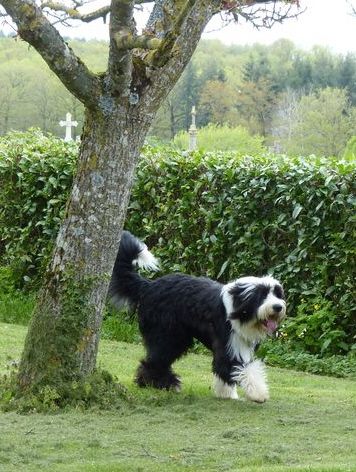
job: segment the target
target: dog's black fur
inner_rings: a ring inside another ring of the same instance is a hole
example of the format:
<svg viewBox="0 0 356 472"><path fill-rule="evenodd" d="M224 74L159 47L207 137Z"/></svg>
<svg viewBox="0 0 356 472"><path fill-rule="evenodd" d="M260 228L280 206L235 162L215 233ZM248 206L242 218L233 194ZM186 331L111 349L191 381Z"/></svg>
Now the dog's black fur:
<svg viewBox="0 0 356 472"><path fill-rule="evenodd" d="M118 254L116 259L109 291L109 295L115 305L121 305L124 301L137 310L140 330L146 347L147 355L138 368L136 380L139 386L151 386L162 389L179 389L180 381L171 368L172 363L184 354L192 345L195 338L213 352L213 372L223 387L234 386L238 380L237 373L242 371L245 365L252 362L252 351L265 332L261 327L262 321L256 319L256 312L271 291L279 291L272 300L284 298L279 284L272 288L262 283L258 289L239 282L223 285L206 277L197 277L180 274L167 275L153 280L148 280L137 273L134 267L135 261L144 266L156 265L154 258L143 243L127 231L123 231ZM253 320L260 324L251 338L250 331L254 333L255 325L247 332L245 340L243 330L244 326L250 326ZM268 315L279 320L278 312ZM235 328L242 331L232 338ZM240 333L243 347L239 348ZM232 303L230 311L228 303ZM248 350L251 355L245 355Z"/></svg>

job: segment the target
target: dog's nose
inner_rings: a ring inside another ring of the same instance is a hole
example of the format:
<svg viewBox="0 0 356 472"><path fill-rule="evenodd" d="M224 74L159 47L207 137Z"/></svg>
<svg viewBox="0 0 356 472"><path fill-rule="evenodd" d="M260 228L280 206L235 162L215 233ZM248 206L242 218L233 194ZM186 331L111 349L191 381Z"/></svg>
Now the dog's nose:
<svg viewBox="0 0 356 472"><path fill-rule="evenodd" d="M278 304L274 304L272 307L273 311L277 313L280 313L281 312L283 307L281 306L283 305Z"/></svg>

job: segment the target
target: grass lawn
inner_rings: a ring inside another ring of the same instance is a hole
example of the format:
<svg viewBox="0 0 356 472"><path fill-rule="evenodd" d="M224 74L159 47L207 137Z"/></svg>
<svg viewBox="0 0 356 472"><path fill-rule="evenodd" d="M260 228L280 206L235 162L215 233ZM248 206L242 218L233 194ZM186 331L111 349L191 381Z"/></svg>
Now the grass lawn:
<svg viewBox="0 0 356 472"><path fill-rule="evenodd" d="M183 393L177 394L135 388L132 379L143 350L141 346L102 340L100 348L99 365L114 374L127 386L135 400L114 411L68 411L51 415L0 413L0 471L48 471L99 472L208 471L271 472L290 471L311 472L356 471L356 381L317 376L274 368L268 369L270 383L271 399L267 404L260 405L245 401L218 400L213 398L211 390L210 356L191 354L176 364L176 369L183 379ZM0 371L4 372L9 361L19 358L26 330L24 327L1 323L0 328Z"/></svg>

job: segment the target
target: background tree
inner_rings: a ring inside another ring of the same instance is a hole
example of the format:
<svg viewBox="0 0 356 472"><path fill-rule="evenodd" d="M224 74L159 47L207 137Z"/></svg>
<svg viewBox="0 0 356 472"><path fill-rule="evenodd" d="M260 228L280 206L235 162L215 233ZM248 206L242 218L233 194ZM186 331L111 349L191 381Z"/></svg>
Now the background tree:
<svg viewBox="0 0 356 472"><path fill-rule="evenodd" d="M311 80L315 88L333 87L337 87L337 66L338 58L331 53L327 48L319 46L314 46L309 59L311 64Z"/></svg>
<svg viewBox="0 0 356 472"><path fill-rule="evenodd" d="M265 24L284 19L290 10L290 4L285 13L276 1L234 2L222 2L218 0L189 0L185 1L155 0L153 7L142 35L138 34L134 20L135 4L140 0L112 0L109 4L89 13L82 13L82 2L74 1L70 6L50 0L39 5L35 0L0 0L1 5L16 25L19 36L35 48L66 87L85 106L85 117L77 170L66 212L27 336L19 372L19 385L22 390L36 390L44 384L62 385L91 373L95 368L102 314L109 281L125 218L135 167L140 149L158 108L181 74L194 52L204 28L213 15L227 8L234 15L250 15L254 22ZM55 15L57 21L89 21L110 15L109 27L110 41L108 62L105 72L98 74L91 71L68 45L48 19L45 12ZM271 14L267 11L270 2Z"/></svg>
<svg viewBox="0 0 356 472"><path fill-rule="evenodd" d="M356 55L353 53L348 53L345 57L340 60L340 66L338 71L339 77L337 84L337 86L343 88L347 91L351 103L354 107L356 104Z"/></svg>
<svg viewBox="0 0 356 472"><path fill-rule="evenodd" d="M176 92L176 100L181 106L181 128L188 129L191 123L191 110L193 105L196 105L198 98L198 90L199 86L196 68L191 60L187 66L180 80L180 86ZM175 130L175 135L177 132L180 128Z"/></svg>
<svg viewBox="0 0 356 472"><path fill-rule="evenodd" d="M60 112L60 108L58 106L58 87L54 86L48 78L49 77L38 75L38 81L35 86L31 91L33 95L35 107L37 111L37 115L39 119L38 126L45 132L47 132L54 128L58 123L57 118Z"/></svg>
<svg viewBox="0 0 356 472"><path fill-rule="evenodd" d="M166 139L173 139L180 129L189 129L191 118L191 112L192 106L197 104L199 85L197 75L197 71L194 63L190 60L176 87L171 91L158 112L157 117L150 131L153 135L157 135Z"/></svg>
<svg viewBox="0 0 356 472"><path fill-rule="evenodd" d="M292 135L295 125L296 118L298 110L301 93L291 89L287 89L280 97L273 112L271 126L271 144L273 149L277 152L283 151L285 147L285 143L291 143L292 139Z"/></svg>
<svg viewBox="0 0 356 472"><path fill-rule="evenodd" d="M281 142L284 150L289 153L303 155L314 154L328 156L338 156L345 148L346 143L352 135L356 133L356 116L355 109L351 105L345 90L339 89L328 88L316 91L310 95L302 96L298 102L295 102L295 97L290 100L290 126L287 132L282 134Z"/></svg>
<svg viewBox="0 0 356 472"><path fill-rule="evenodd" d="M201 123L213 123L220 124L227 123L231 125L238 124L237 99L238 92L228 83L224 81L212 80L208 80L205 84L200 94L199 103L199 112L202 116Z"/></svg>
<svg viewBox="0 0 356 472"><path fill-rule="evenodd" d="M16 107L23 108L26 102L27 78L27 71L24 71L20 65L7 64L0 69L0 81L1 85L0 94L0 129L3 134L7 133L10 130L14 123L15 118L14 114Z"/></svg>
<svg viewBox="0 0 356 472"><path fill-rule="evenodd" d="M273 90L273 86L268 78L259 78L256 82L252 81L248 82L244 81L241 87L240 93L237 96L237 106L238 112L241 118L241 123L249 129L252 133L266 136L270 126L272 110L276 100L276 95Z"/></svg>
<svg viewBox="0 0 356 472"><path fill-rule="evenodd" d="M197 105L197 122L200 127L214 121L214 116L200 104L199 98L203 96L206 104L218 107L222 88L227 90L226 94L234 93L229 105L225 100L226 118L219 116L219 120L235 123L248 127L251 133L261 130L257 116L253 116L254 112L254 103L249 99L250 105L237 109L239 98L245 98L242 93L244 88L243 75L247 64L256 58L257 63L262 56L268 65L260 79L266 82L273 92L270 112L266 121L266 139L270 139L270 116L278 114L279 104L285 93L293 90L298 96L310 94L314 90L335 84L337 88L345 88L353 107L356 102L356 56L353 52L344 55L332 53L329 59L335 68L329 84L325 79L321 85L318 79L319 74L314 70L317 64L322 64L319 54L325 57L325 48L315 48L310 51L299 50L291 41L281 39L269 46L257 44L249 46L227 46L216 40L202 40L179 80L167 97L162 103L148 134L168 141L181 130L186 130L190 123L190 111L193 104ZM58 123L69 110L80 124L75 130L76 134L80 133L84 117L84 106L68 91L33 48L29 49L24 42L8 37L2 37L0 41L1 84L6 84L6 78L2 75L11 69L18 80L25 77L26 91L22 97L22 90L19 86L12 89L12 100L4 88L0 94L11 106L10 129L25 130L29 127L42 126L36 96L38 87L41 81L48 83L53 97L51 108L54 118L46 123L48 131L63 137L63 130ZM108 43L104 41L71 40L69 45L80 54L91 69L97 72L105 70L108 53ZM210 87L206 90L207 82L217 82L218 88ZM7 108L2 107L0 113L3 117ZM2 120L0 116L0 134L5 132L1 126Z"/></svg>

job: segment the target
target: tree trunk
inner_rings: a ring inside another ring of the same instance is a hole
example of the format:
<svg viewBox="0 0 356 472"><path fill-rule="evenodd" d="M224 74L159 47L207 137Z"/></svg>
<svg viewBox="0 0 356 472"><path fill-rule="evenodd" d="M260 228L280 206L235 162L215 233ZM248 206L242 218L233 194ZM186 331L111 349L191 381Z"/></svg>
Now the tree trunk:
<svg viewBox="0 0 356 472"><path fill-rule="evenodd" d="M44 385L65 386L69 381L83 378L94 370L104 303L129 199L135 166L141 146L158 107L179 78L195 49L206 24L222 5L219 0L188 0L184 2L169 0L154 2L147 30L158 42L155 49L149 51L128 47L127 40L135 42L138 38L133 17L135 0L112 0L110 8L110 46L107 72L100 74L92 73L59 34L43 13L40 6L34 0L0 0L1 4L17 25L19 35L36 49L69 91L87 107L77 171L65 218L59 233L51 265L48 269L26 340L18 378L20 387L34 391Z"/></svg>
<svg viewBox="0 0 356 472"><path fill-rule="evenodd" d="M19 382L22 389L39 387L46 384L59 385L84 376L94 370L98 346L103 307L125 217L137 158L152 118L151 114L140 116L138 108L111 104L106 114L99 111L86 110L85 120L77 170L65 218L58 236L55 251L40 294L27 337L20 367Z"/></svg>

